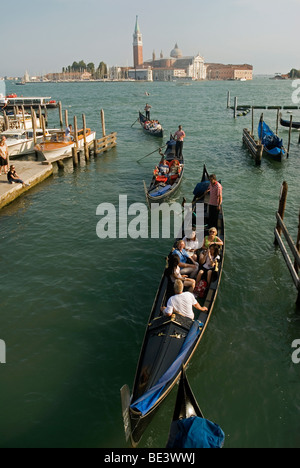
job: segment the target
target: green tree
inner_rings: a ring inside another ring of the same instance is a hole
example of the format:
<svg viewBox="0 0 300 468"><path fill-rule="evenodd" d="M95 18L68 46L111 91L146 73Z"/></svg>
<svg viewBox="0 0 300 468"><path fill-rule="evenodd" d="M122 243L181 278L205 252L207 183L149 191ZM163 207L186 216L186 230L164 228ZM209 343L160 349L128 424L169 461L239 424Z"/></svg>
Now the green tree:
<svg viewBox="0 0 300 468"><path fill-rule="evenodd" d="M90 62L92 63L88 63L86 69L87 67L87 71L93 75L95 74L95 67L94 63Z"/></svg>
<svg viewBox="0 0 300 468"><path fill-rule="evenodd" d="M292 79L300 78L300 70L294 69L292 69L289 74L289 77Z"/></svg>
<svg viewBox="0 0 300 468"><path fill-rule="evenodd" d="M97 72L97 77L101 79L107 77L108 70L107 69L107 65L102 61L101 61L98 67Z"/></svg>
<svg viewBox="0 0 300 468"><path fill-rule="evenodd" d="M85 70L86 70L87 67L84 61L82 60L78 63L79 69L79 70L83 72Z"/></svg>

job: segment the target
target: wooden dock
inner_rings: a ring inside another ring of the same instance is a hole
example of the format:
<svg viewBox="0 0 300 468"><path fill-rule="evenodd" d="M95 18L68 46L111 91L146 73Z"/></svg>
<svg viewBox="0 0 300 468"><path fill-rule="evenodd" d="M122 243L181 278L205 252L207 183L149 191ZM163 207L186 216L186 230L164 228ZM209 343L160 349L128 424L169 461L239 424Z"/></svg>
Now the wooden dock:
<svg viewBox="0 0 300 468"><path fill-rule="evenodd" d="M50 164L44 164L40 162L26 161L13 161L15 168L16 166L16 171L20 178L28 185L24 187L20 184L10 184L7 179L7 176L3 174L0 178L0 209L9 204L26 192L49 177L53 174L53 166Z"/></svg>
<svg viewBox="0 0 300 468"><path fill-rule="evenodd" d="M74 118L74 139L75 145L71 146L69 151L65 154L58 156L59 157L49 155L45 156L42 152L37 152L41 161L23 161L16 159L13 160L17 173L22 180L27 184L23 188L21 184L9 184L7 180L7 176L3 174L0 178L0 209L12 202L21 195L53 174L53 164L56 163L59 168L63 168L65 159L73 158L73 166L75 167L79 164L81 155L83 153L86 161L89 161L91 153L96 156L116 147L117 143L117 133L113 132L106 135L104 112L102 108L101 113L102 138L96 140L96 132L93 140L87 141L85 132L86 128L86 123L85 114L82 115L83 123L83 129L84 139L78 140L77 119L76 115ZM36 114L32 108L31 112L32 118L32 124L34 136L36 139L35 132L37 127ZM63 130L63 124L61 104L59 102L60 126ZM45 122L44 117L40 112L40 121L45 134ZM65 124L68 125L68 114L65 110Z"/></svg>
<svg viewBox="0 0 300 468"><path fill-rule="evenodd" d="M279 246L291 275L295 286L298 292L296 303L299 308L300 305L300 279L299 275L300 263L300 210L299 215L298 234L296 243L294 243L283 220L284 216L287 198L288 188L288 184L284 181L281 188L281 193L278 210L276 214L277 224L275 228L275 238L274 242L275 246ZM287 245L289 248L292 256L295 262L293 262L282 239L282 234L284 235Z"/></svg>
<svg viewBox="0 0 300 468"><path fill-rule="evenodd" d="M263 146L259 140L255 140L254 136L253 135L249 130L245 128L243 131L243 142L247 147L255 161L257 165L260 165L261 163L263 152Z"/></svg>

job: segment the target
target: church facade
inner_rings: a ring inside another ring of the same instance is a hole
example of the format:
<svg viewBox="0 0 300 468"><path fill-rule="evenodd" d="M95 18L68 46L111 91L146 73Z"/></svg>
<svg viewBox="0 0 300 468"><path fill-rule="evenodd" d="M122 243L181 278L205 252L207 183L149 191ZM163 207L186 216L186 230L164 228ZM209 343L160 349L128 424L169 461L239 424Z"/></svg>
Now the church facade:
<svg viewBox="0 0 300 468"><path fill-rule="evenodd" d="M170 56L164 57L163 51L157 59L155 52L153 52L152 59L144 62L143 57L143 43L142 36L138 21L138 17L136 17L136 22L133 37L133 59L134 67L128 70L128 77L135 80L156 81L196 80L216 80L220 79L227 80L252 80L253 76L253 67L250 65L233 65L211 64L205 64L204 57L199 54L192 56L184 56L177 43L170 53Z"/></svg>

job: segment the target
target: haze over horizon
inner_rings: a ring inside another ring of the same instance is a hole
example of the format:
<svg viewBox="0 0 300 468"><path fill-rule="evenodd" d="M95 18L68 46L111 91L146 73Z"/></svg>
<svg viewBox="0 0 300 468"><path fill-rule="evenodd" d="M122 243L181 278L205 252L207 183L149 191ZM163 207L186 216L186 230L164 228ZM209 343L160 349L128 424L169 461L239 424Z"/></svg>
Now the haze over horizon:
<svg viewBox="0 0 300 468"><path fill-rule="evenodd" d="M178 0L166 0L155 9L152 4L143 4L136 0L121 1L85 0L83 9L81 0L49 0L46 4L35 0L15 0L13 22L4 21L2 25L2 37L8 38L8 46L2 49L2 64L0 70L0 76L23 76L26 69L31 76L60 71L75 61L93 62L97 67L102 60L109 66L133 66L132 41L136 15L138 15L141 32L143 36L144 56L145 61L152 58L153 49L158 57L161 51L168 57L176 42L185 56L200 53L204 58L206 63L213 62L239 64L247 63L253 65L255 75L262 74L288 73L293 68L300 68L298 46L298 19L300 15L300 4L298 0L287 0L283 2L276 0L216 0L208 3L203 0L187 0L184 4ZM2 10L6 19L9 15L8 5L3 5Z"/></svg>

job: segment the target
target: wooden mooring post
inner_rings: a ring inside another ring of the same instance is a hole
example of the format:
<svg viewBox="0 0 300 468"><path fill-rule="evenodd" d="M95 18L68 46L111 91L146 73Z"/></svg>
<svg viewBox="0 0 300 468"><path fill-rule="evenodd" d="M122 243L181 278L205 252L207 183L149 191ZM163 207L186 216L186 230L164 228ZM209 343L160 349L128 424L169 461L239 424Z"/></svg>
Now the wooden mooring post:
<svg viewBox="0 0 300 468"><path fill-rule="evenodd" d="M288 189L288 184L284 181L282 185L278 210L276 214L277 224L274 231L275 237L274 244L279 247L282 253L284 258L292 277L294 283L298 292L296 303L299 308L300 306L300 280L299 276L300 260L300 210L299 213L299 219L298 230L297 243L295 244L288 231L283 221L286 204ZM281 235L283 234L290 249L292 255L294 259L294 262L292 261L284 244Z"/></svg>
<svg viewBox="0 0 300 468"><path fill-rule="evenodd" d="M231 95L230 91L228 91L227 98L227 109L231 108L230 107L231 101Z"/></svg>
<svg viewBox="0 0 300 468"><path fill-rule="evenodd" d="M78 135L77 122L77 118L78 117L74 116L74 136L75 144L72 148L73 166L76 167L78 166L78 161L79 163L78 156Z"/></svg>
<svg viewBox="0 0 300 468"><path fill-rule="evenodd" d="M102 108L101 111L101 116L102 134L102 138L94 140L94 154L97 155L105 152L112 148L117 146L117 133L115 132L109 133L111 134L106 135L105 120L104 110Z"/></svg>

